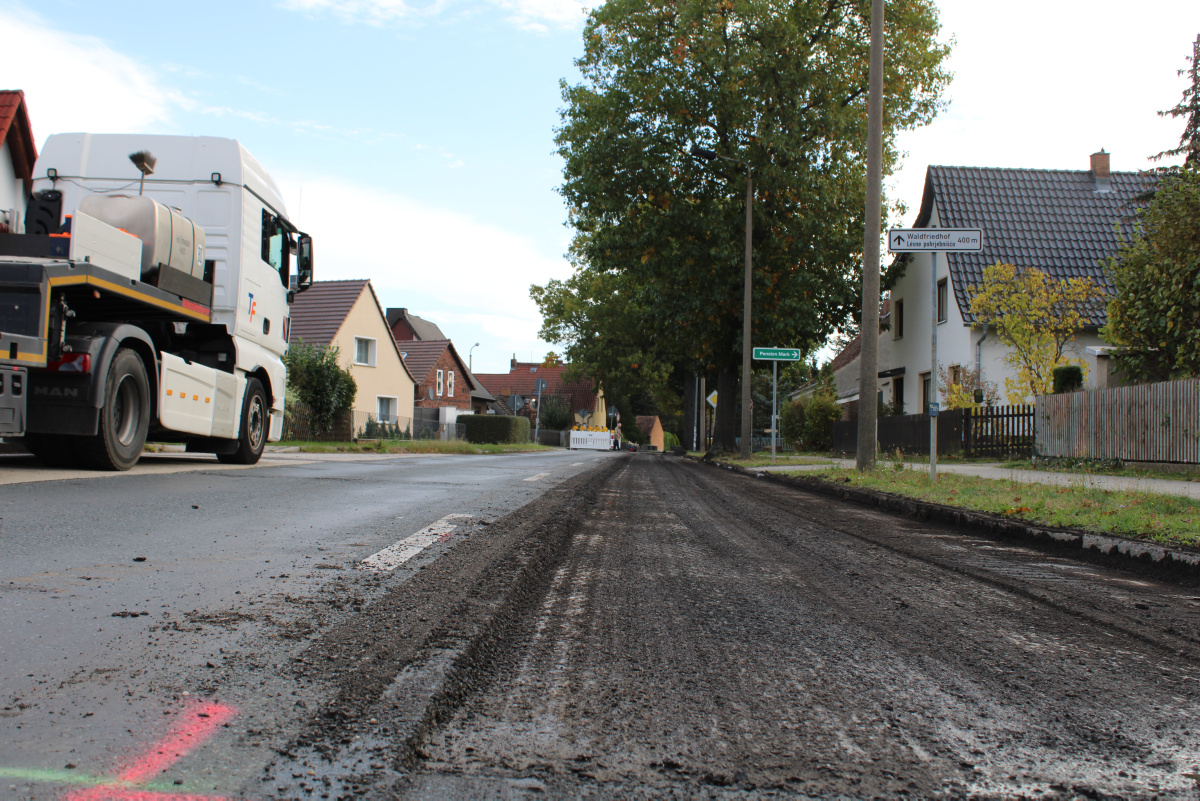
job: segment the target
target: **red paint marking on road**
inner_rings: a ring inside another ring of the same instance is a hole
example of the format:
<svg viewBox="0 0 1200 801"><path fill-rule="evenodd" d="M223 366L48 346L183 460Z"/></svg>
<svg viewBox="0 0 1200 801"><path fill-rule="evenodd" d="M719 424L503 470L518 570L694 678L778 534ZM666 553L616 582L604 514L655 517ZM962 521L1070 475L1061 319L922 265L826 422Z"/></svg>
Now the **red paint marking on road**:
<svg viewBox="0 0 1200 801"><path fill-rule="evenodd" d="M190 703L165 737L114 776L111 784L73 791L63 797L62 801L158 801L163 798L178 801L222 801L219 797L140 790L128 787L153 779L170 766L205 742L224 724L238 714L235 708L212 702Z"/></svg>

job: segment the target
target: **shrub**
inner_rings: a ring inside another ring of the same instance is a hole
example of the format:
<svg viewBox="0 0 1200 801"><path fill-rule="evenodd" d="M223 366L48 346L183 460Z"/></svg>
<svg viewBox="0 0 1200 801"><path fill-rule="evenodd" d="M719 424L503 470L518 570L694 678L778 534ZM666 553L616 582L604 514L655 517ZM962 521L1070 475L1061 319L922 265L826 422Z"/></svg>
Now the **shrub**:
<svg viewBox="0 0 1200 801"><path fill-rule="evenodd" d="M799 398L793 401L783 404L780 416L780 434L783 440L792 448L799 449L803 446L804 434L805 410L804 399Z"/></svg>
<svg viewBox="0 0 1200 801"><path fill-rule="evenodd" d="M555 396L544 396L541 401L540 416L540 424L543 429L552 430L568 430L574 423L574 415L566 398Z"/></svg>
<svg viewBox="0 0 1200 801"><path fill-rule="evenodd" d="M478 444L494 444L523 443L529 441L531 428L528 418L517 416L489 415L459 415L458 420L464 427L465 438L468 442Z"/></svg>
<svg viewBox="0 0 1200 801"><path fill-rule="evenodd" d="M1083 372L1081 367L1077 365L1061 365L1053 369L1053 393L1058 394L1071 392L1081 388L1083 384Z"/></svg>
<svg viewBox="0 0 1200 801"><path fill-rule="evenodd" d="M834 423L842 417L842 408L833 397L824 394L813 396L804 406L804 445L806 449L818 451L829 451L832 446L832 428Z"/></svg>
<svg viewBox="0 0 1200 801"><path fill-rule="evenodd" d="M679 439L673 432L664 432L664 450L672 450L681 444Z"/></svg>
<svg viewBox="0 0 1200 801"><path fill-rule="evenodd" d="M332 430L335 420L350 411L357 392L356 382L350 374L338 365L339 351L337 347L313 345L299 341L288 350L284 357L287 373L288 387L284 393L292 393L310 408L313 434L319 436Z"/></svg>

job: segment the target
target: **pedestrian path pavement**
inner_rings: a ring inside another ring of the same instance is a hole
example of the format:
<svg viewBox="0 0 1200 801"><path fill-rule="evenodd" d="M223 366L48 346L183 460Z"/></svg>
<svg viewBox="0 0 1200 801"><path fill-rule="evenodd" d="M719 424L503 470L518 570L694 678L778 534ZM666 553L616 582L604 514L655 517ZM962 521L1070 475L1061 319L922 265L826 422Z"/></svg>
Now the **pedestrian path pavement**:
<svg viewBox="0 0 1200 801"><path fill-rule="evenodd" d="M939 474L949 473L995 479L1006 479L1027 483L1035 483L1121 491L1135 491L1177 495L1200 500L1200 482L1181 480L1102 475L1005 468L999 464L975 463L938 463L937 470ZM856 462L851 459L831 459L830 464L784 465L750 468L750 472L783 472L820 470L832 466L854 469ZM915 463L908 465L908 469L928 472L928 464ZM888 462L880 462L879 467L884 468L888 467Z"/></svg>

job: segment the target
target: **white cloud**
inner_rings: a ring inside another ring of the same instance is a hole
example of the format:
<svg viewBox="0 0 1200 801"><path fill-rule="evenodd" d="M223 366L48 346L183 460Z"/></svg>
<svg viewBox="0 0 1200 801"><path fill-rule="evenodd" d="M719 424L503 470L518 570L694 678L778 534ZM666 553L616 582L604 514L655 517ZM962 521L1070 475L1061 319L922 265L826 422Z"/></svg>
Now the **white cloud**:
<svg viewBox="0 0 1200 801"><path fill-rule="evenodd" d="M460 0L438 0L425 4L410 3L405 0L280 0L284 9L312 14L328 14L344 22L378 25L416 21L431 18L455 9L460 9L466 4ZM582 25L586 12L600 4L602 0L486 0L486 5L491 5L506 13L508 20L519 29L542 33L552 28L576 28Z"/></svg>
<svg viewBox="0 0 1200 801"><path fill-rule="evenodd" d="M911 224L919 209L927 166L935 165L1078 170L1089 170L1089 155L1103 148L1112 154L1112 170L1135 171L1153 166L1146 157L1177 144L1182 121L1158 118L1156 112L1176 104L1186 83L1175 71L1185 66L1200 18L1200 7L1190 0L1147 0L1136 15L1115 4L1047 3L1036 0L1012 0L1000 14L987 5L943 3L940 10L945 35L957 38L948 67L956 76L947 94L951 105L931 126L902 134L898 144L908 154L901 173L890 181L896 196L910 207L901 224ZM1175 21L1168 29L1162 22L1168 18Z"/></svg>
<svg viewBox="0 0 1200 801"><path fill-rule="evenodd" d="M488 340L490 350L505 349L527 354L532 347L540 358L550 348L536 338L542 317L529 296L529 285L569 276L571 266L561 257L549 256L532 240L457 211L431 207L409 197L347 182L341 179L276 174L294 222L313 236L318 280L370 279L383 304L407 307L422 317L426 314L457 342Z"/></svg>
<svg viewBox="0 0 1200 801"><path fill-rule="evenodd" d="M3 32L3 44L0 48L0 74L6 75L7 88L24 90L35 136L42 140L51 133L70 131L117 132L170 132L173 110L188 105L181 94L161 84L154 72L136 60L114 50L97 37L65 33L33 14L11 10L0 10L0 28Z"/></svg>

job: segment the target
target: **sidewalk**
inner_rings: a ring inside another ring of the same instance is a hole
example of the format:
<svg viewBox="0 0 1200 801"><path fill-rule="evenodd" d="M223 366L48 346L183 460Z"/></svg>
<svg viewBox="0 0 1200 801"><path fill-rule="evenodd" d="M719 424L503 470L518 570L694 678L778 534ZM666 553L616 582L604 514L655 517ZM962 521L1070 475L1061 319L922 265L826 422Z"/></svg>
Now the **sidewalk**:
<svg viewBox="0 0 1200 801"><path fill-rule="evenodd" d="M992 479L1007 479L1019 482L1083 487L1119 491L1134 491L1177 495L1200 500L1200 482L1166 479L1124 477L1003 468L998 464L974 463L970 464L948 463L939 463L937 467L939 475L949 473L975 476ZM749 472L777 472L821 470L831 465L781 465L775 466L748 468ZM853 469L857 463L850 459L831 459L832 466ZM928 473L928 464L917 463L908 465L907 469ZM886 461L880 461L879 469L890 469Z"/></svg>

